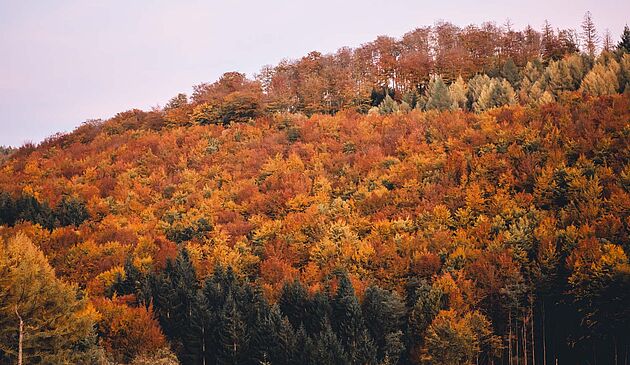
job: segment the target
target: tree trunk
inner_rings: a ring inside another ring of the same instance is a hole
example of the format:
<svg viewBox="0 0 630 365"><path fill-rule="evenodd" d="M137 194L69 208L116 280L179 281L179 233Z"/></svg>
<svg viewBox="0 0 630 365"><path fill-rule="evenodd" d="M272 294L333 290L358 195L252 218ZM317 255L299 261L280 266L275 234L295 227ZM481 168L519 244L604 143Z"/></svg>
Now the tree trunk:
<svg viewBox="0 0 630 365"><path fill-rule="evenodd" d="M512 365L512 339L511 334L512 336L511 325L512 325L511 318L511 312L510 310L508 318L509 322L509 327L508 346L508 361L509 365Z"/></svg>
<svg viewBox="0 0 630 365"><path fill-rule="evenodd" d="M523 342L522 340L523 346L523 353L524 359L523 364L526 365L528 364L528 358L527 360L528 355L527 348L527 319L525 316L523 319Z"/></svg>
<svg viewBox="0 0 630 365"><path fill-rule="evenodd" d="M19 313L17 304L16 306L15 304L15 312L19 320L19 329L18 350L18 360L17 365L22 365L23 363L23 345L24 327L24 323L22 318Z"/></svg>
<svg viewBox="0 0 630 365"><path fill-rule="evenodd" d="M614 364L617 365L618 365L618 352L617 341L617 337L615 336L613 336L614 350L614 357L615 361Z"/></svg>
<svg viewBox="0 0 630 365"><path fill-rule="evenodd" d="M534 325L534 321L533 302L534 302L533 298L530 298L530 321L531 335L531 339L532 345L531 343L532 355L532 365L536 365L535 350L535 342Z"/></svg>
<svg viewBox="0 0 630 365"><path fill-rule="evenodd" d="M205 336L205 326L202 325L202 365L206 365L206 353Z"/></svg>
<svg viewBox="0 0 630 365"><path fill-rule="evenodd" d="M514 328L516 336L516 365L518 365L521 359L520 360L520 355L518 347L518 318L517 316L515 321L516 323L516 328Z"/></svg>
<svg viewBox="0 0 630 365"><path fill-rule="evenodd" d="M545 329L546 325L545 320L545 304L543 299L542 304L542 330L543 350L543 365L546 365L546 359L547 361L546 354L546 338Z"/></svg>

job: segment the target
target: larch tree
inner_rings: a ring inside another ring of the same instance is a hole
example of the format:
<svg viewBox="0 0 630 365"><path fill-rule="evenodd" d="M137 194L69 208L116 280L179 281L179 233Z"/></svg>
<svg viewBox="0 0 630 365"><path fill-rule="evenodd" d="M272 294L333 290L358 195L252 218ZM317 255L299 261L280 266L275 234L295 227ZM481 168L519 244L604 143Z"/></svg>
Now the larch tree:
<svg viewBox="0 0 630 365"><path fill-rule="evenodd" d="M476 110L474 106L477 102L484 88L491 83L491 79L488 75L484 74L478 74L468 81L467 97L468 99L468 106L470 110Z"/></svg>
<svg viewBox="0 0 630 365"><path fill-rule="evenodd" d="M548 80L543 70L542 65L539 61L529 61L522 71L522 78L518 95L519 99L523 104L530 105L537 105L543 95L546 91ZM551 94L547 92L547 94L550 98L554 98Z"/></svg>
<svg viewBox="0 0 630 365"><path fill-rule="evenodd" d="M544 60L547 61L559 58L558 52L559 44L557 37L550 23L545 19L541 36L541 54Z"/></svg>
<svg viewBox="0 0 630 365"><path fill-rule="evenodd" d="M583 21L581 27L582 29L581 36L584 46L584 50L589 56L594 57L596 54L599 41L599 37L597 33L595 25L590 12L588 10L584 16Z"/></svg>
<svg viewBox="0 0 630 365"><path fill-rule="evenodd" d="M448 110L452 104L452 100L448 88L443 81L441 76L437 75L431 79L431 81L429 84L427 101L425 105L425 110Z"/></svg>
<svg viewBox="0 0 630 365"><path fill-rule="evenodd" d="M399 106L397 102L388 94L387 94L383 100L379 105L378 108L380 113L383 114L390 114L398 112L399 108Z"/></svg>
<svg viewBox="0 0 630 365"><path fill-rule="evenodd" d="M507 80L493 79L487 84L483 86L478 99L473 107L475 111L482 111L506 105L513 105L516 101L516 95L513 88Z"/></svg>
<svg viewBox="0 0 630 365"><path fill-rule="evenodd" d="M449 87L449 91L452 102L450 109L453 110L466 110L467 106L467 86L462 77L460 75Z"/></svg>
<svg viewBox="0 0 630 365"><path fill-rule="evenodd" d="M556 96L560 95L562 92L574 90L574 85L567 63L562 60L550 62L548 67L546 69L546 77L548 81L548 90Z"/></svg>
<svg viewBox="0 0 630 365"><path fill-rule="evenodd" d="M613 43L612 35L609 29L605 29L604 36L602 40L602 50L606 52L610 52L612 51L614 46Z"/></svg>
<svg viewBox="0 0 630 365"><path fill-rule="evenodd" d="M581 90L585 93L598 96L615 94L619 87L617 73L619 69L619 65L616 61L611 60L608 67L600 63L596 64L591 71L587 74L582 83Z"/></svg>
<svg viewBox="0 0 630 365"><path fill-rule="evenodd" d="M97 314L78 287L59 280L44 256L25 235L19 234L10 239L0 242L0 361L20 364L59 364L63 363L86 364L95 362L94 324Z"/></svg>
<svg viewBox="0 0 630 365"><path fill-rule="evenodd" d="M521 78L519 74L519 69L510 57L504 64L500 72L501 76L505 79L511 84L513 88L517 89L520 85L520 80Z"/></svg>

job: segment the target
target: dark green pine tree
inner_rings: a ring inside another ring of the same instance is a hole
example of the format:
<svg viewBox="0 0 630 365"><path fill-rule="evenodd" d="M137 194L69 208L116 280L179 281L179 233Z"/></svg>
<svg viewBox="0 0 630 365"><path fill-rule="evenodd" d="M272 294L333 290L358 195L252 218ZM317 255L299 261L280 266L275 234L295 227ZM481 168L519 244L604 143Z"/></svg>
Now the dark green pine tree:
<svg viewBox="0 0 630 365"><path fill-rule="evenodd" d="M217 266L214 270L213 275L206 279L200 300L201 307L204 311L203 317L204 321L204 344L203 354L206 364L216 364L217 360L219 344L218 335L219 324L227 296L232 289L226 287L226 283L230 282L225 278L226 274L221 266Z"/></svg>
<svg viewBox="0 0 630 365"><path fill-rule="evenodd" d="M276 348L277 344L276 332L273 321L271 318L271 310L269 306L265 301L257 306L254 320L250 328L251 330L251 334L249 346L250 352L250 359L252 363L262 363L269 362L271 350Z"/></svg>
<svg viewBox="0 0 630 365"><path fill-rule="evenodd" d="M39 224L43 227L49 229L53 229L55 225L55 218L51 209L46 202L40 203L33 195L26 195L19 198L16 202L17 220L22 220L29 221L35 224Z"/></svg>
<svg viewBox="0 0 630 365"><path fill-rule="evenodd" d="M180 326L181 332L177 334L181 341L183 346L180 358L183 364L195 364L200 363L203 343L203 323L201 315L203 312L198 301L198 293L200 289L199 282L197 281L196 274L187 250L183 247L176 258L171 275L171 279L177 294L177 299L181 305L181 312L177 313L176 317L180 322Z"/></svg>
<svg viewBox="0 0 630 365"><path fill-rule="evenodd" d="M109 297L115 293L118 295L124 295L135 294L137 298L137 304L142 303L148 305L150 298L145 298L143 291L145 278L141 271L137 269L133 263L133 259L131 255L128 255L124 264L124 278L121 276L117 276L114 283L110 289Z"/></svg>
<svg viewBox="0 0 630 365"><path fill-rule="evenodd" d="M202 348L204 344L204 327L202 303L198 303L199 295L199 286L193 265L186 249L181 249L174 262L169 259L163 274L152 275L149 279L149 285L154 308L165 335L173 345L175 351L183 364L195 364L200 363L202 356Z"/></svg>
<svg viewBox="0 0 630 365"><path fill-rule="evenodd" d="M312 338L312 349L309 353L310 357L307 361L307 364L336 365L345 365L354 363L345 351L342 343L337 335L332 328L329 321L326 319L322 325L322 331ZM361 364L368 364L366 362Z"/></svg>
<svg viewBox="0 0 630 365"><path fill-rule="evenodd" d="M204 365L216 363L216 342L214 338L216 334L215 330L218 316L213 312L208 310L209 304L206 296L203 290L199 290L197 294L196 304L192 324L191 322L192 331L195 335L195 340L191 342L197 343L198 355L194 358L198 364L204 364Z"/></svg>
<svg viewBox="0 0 630 365"><path fill-rule="evenodd" d="M313 341L308 335L304 327L305 326L300 326L295 333L295 350L294 356L292 360L291 365L315 365L314 361L316 349Z"/></svg>
<svg viewBox="0 0 630 365"><path fill-rule="evenodd" d="M406 350L403 354L403 363L409 362L410 355L410 350L421 347L425 332L441 308L442 293L438 290L433 288L428 279L423 278L411 280L407 286L406 305L409 309L406 321L407 324L405 334L405 345Z"/></svg>
<svg viewBox="0 0 630 365"><path fill-rule="evenodd" d="M217 338L218 342L217 353L217 364L224 364L237 365L247 363L249 359L249 345L250 339L246 323L238 309L237 304L232 294L228 293L224 307L222 311L218 325Z"/></svg>
<svg viewBox="0 0 630 365"><path fill-rule="evenodd" d="M56 219L60 226L67 226L71 225L78 226L90 217L84 202L74 197L64 196L55 207L54 214Z"/></svg>
<svg viewBox="0 0 630 365"><path fill-rule="evenodd" d="M373 341L368 332L363 319L360 306L352 285L346 273L338 275L339 284L332 305L333 312L332 319L335 331L341 341L348 358L348 364L371 364L376 363L376 350Z"/></svg>
<svg viewBox="0 0 630 365"><path fill-rule="evenodd" d="M298 328L303 325L305 325L306 319L309 313L309 298L308 293L299 281L295 279L295 281L286 283L283 287L278 300L278 304L281 311L288 319L294 328Z"/></svg>
<svg viewBox="0 0 630 365"><path fill-rule="evenodd" d="M371 285L365 292L363 302L361 306L363 316L366 320L366 325L377 347L377 355L378 363L397 363L400 356L404 350L403 328L404 318L406 310L404 304L397 294Z"/></svg>
<svg viewBox="0 0 630 365"><path fill-rule="evenodd" d="M10 194L6 192L0 192L0 225L5 225L12 226L14 225L18 215L16 204L14 200Z"/></svg>
<svg viewBox="0 0 630 365"><path fill-rule="evenodd" d="M296 352L300 349L296 347L296 335L293 327L286 316L282 316L279 308L275 307L273 311L274 315L272 317L275 323L275 327L277 332L277 336L279 347L276 355L272 356L273 364L292 364L296 356Z"/></svg>
<svg viewBox="0 0 630 365"><path fill-rule="evenodd" d="M253 363L259 364L266 362L276 365L286 365L291 364L294 357L295 347L295 334L291 325L286 317L283 317L278 307L266 305L262 307L257 316L256 322L252 329L251 345L250 346Z"/></svg>
<svg viewBox="0 0 630 365"><path fill-rule="evenodd" d="M622 33L620 42L617 44L617 48L618 52L623 53L630 53L630 28L627 24L624 28L623 33Z"/></svg>
<svg viewBox="0 0 630 365"><path fill-rule="evenodd" d="M309 304L308 314L306 317L304 325L307 332L311 336L322 331L325 321L328 321L332 315L332 308L328 296L321 292L317 292L313 297Z"/></svg>
<svg viewBox="0 0 630 365"><path fill-rule="evenodd" d="M167 260L164 272L151 274L148 279L148 283L151 300L155 312L157 316L161 327L165 335L173 345L173 350L177 352L181 348L181 344L177 335L181 332L180 326L181 322L178 321L179 314L182 310L182 306L177 299L177 294L169 273L173 271L173 264L172 260Z"/></svg>

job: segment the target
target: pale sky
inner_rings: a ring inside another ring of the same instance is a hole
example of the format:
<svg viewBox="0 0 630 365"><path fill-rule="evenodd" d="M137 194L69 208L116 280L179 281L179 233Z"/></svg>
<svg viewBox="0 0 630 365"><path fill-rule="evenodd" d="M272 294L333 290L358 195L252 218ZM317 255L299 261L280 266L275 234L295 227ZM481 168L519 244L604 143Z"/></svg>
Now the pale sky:
<svg viewBox="0 0 630 365"><path fill-rule="evenodd" d="M194 84L214 81L226 71L241 71L251 76L266 64L275 64L283 58L298 58L313 50L329 53L343 46L355 47L372 40L378 35L400 36L416 27L430 25L441 19L462 26L490 21L502 24L509 18L518 30L529 24L539 30L546 18L555 27L578 29L585 11L590 10L599 32L609 27L616 43L625 24L630 22L630 0L569 1L544 0L498 1L443 0L437 1L303 0L215 0L211 1L111 0L96 1L84 0L0 0L0 145L18 146L27 141L38 142L53 133L71 131L87 119L108 118L119 112L134 108L147 109L164 103L179 92L190 93Z"/></svg>

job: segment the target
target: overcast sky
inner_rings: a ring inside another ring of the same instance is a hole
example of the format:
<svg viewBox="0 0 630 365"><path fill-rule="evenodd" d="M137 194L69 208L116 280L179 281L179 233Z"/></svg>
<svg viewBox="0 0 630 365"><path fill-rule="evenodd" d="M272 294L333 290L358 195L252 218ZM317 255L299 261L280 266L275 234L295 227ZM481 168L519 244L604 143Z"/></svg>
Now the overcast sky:
<svg viewBox="0 0 630 365"><path fill-rule="evenodd" d="M312 50L331 52L343 46L356 46L372 40L378 35L399 36L419 26L431 25L438 20L446 20L462 26L491 20L500 24L509 18L517 29L529 24L539 30L546 18L556 27L578 28L585 11L591 11L599 31L609 28L616 42L630 14L630 0L571 1L569 6L566 0L490 1L451 0L425 1L320 0L316 1L288 0L208 0L204 1L116 0L91 1L87 0L0 0L0 145L20 145L26 141L38 142L56 132L70 131L87 119L108 118L119 112L133 108L147 109L165 102L179 92L190 93L192 85L215 80L225 71L239 71L252 75L263 65L276 63L284 58L297 58Z"/></svg>

